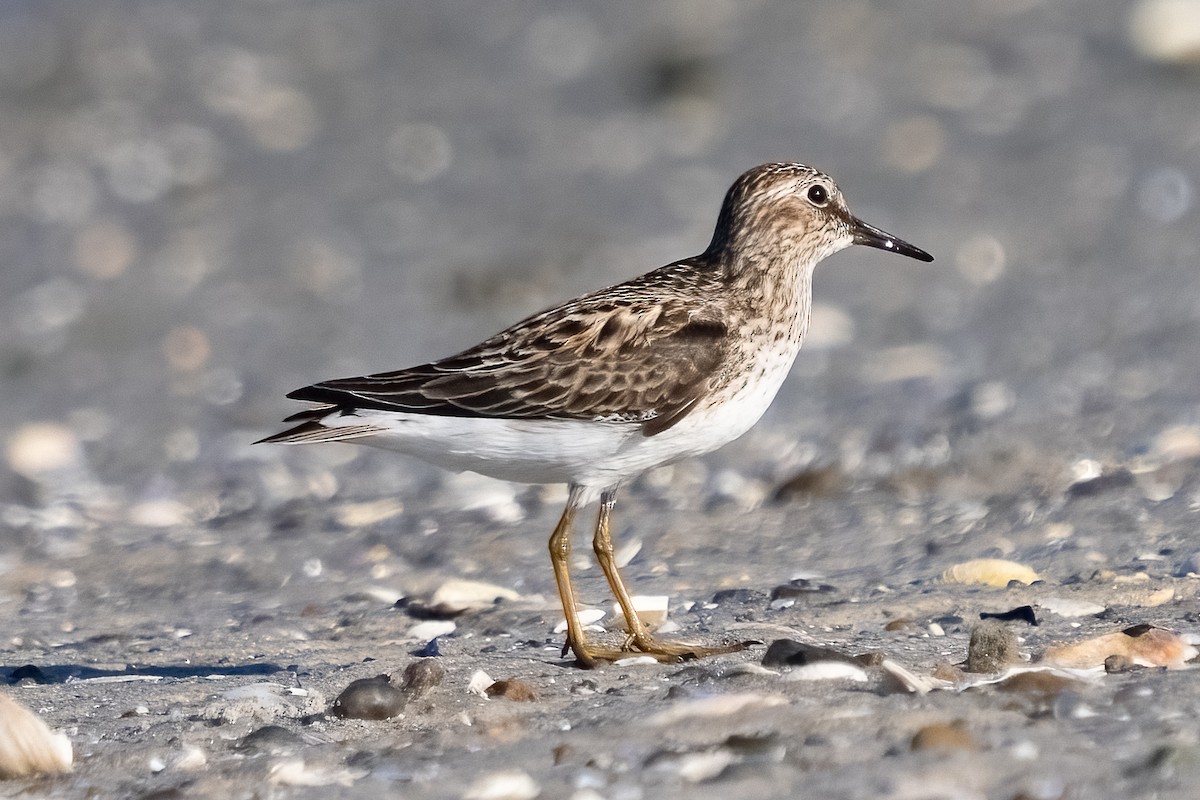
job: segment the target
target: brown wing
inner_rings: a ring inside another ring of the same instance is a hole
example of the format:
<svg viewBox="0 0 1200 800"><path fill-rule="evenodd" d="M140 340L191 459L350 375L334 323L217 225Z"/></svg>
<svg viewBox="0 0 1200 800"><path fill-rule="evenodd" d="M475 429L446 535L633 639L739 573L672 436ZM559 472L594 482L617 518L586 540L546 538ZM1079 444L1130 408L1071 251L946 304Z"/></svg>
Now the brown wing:
<svg viewBox="0 0 1200 800"><path fill-rule="evenodd" d="M290 398L316 402L324 405L293 415L289 420L315 420L337 410L378 409L442 415L514 418L607 419L642 423L645 436L668 430L688 413L725 361L727 325L717 308L663 298L636 283L598 293L533 317L456 356L404 370L319 383L289 393Z"/></svg>

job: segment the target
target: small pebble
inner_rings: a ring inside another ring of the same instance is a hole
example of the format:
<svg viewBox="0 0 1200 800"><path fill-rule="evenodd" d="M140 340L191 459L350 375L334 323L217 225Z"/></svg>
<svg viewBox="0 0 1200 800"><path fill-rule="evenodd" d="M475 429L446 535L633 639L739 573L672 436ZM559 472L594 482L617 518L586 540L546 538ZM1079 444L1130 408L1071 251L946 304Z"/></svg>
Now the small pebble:
<svg viewBox="0 0 1200 800"><path fill-rule="evenodd" d="M428 620L416 624L408 630L407 635L410 639L427 642L442 636L452 633L456 628L456 624L449 620Z"/></svg>
<svg viewBox="0 0 1200 800"><path fill-rule="evenodd" d="M979 749L978 745L965 726L962 721L952 723L936 723L924 726L913 735L910 746L914 752L927 751L973 750Z"/></svg>
<svg viewBox="0 0 1200 800"><path fill-rule="evenodd" d="M595 624L605 617L607 612L605 610L596 608L583 608L577 610L577 615L580 622L586 628ZM553 632L559 634L566 632L568 625L567 621L564 617L553 627ZM623 619L619 606L615 606L617 615Z"/></svg>
<svg viewBox="0 0 1200 800"><path fill-rule="evenodd" d="M793 500L834 495L844 491L849 485L849 479L841 469L831 466L825 466L803 470L779 485L773 493L772 501L778 503L789 502Z"/></svg>
<svg viewBox="0 0 1200 800"><path fill-rule="evenodd" d="M681 701L671 707L650 717L647 721L648 725L665 727L683 724L693 724L750 711L755 711L787 704L787 698L780 695L745 692L706 696Z"/></svg>
<svg viewBox="0 0 1200 800"><path fill-rule="evenodd" d="M1021 661L1017 637L1013 631L999 622L987 620L974 627L971 635L965 669L971 673L995 673L1007 666Z"/></svg>
<svg viewBox="0 0 1200 800"><path fill-rule="evenodd" d="M1112 674L1132 671L1138 667L1128 656L1115 654L1107 657L1104 661L1104 669L1107 674Z"/></svg>
<svg viewBox="0 0 1200 800"><path fill-rule="evenodd" d="M786 584L776 586L771 590L771 600L809 598L819 594L828 594L836 592L836 588L828 584L822 584L803 578L793 580Z"/></svg>
<svg viewBox="0 0 1200 800"><path fill-rule="evenodd" d="M710 602L716 606L738 603L748 603L755 602L763 598L761 594L755 590L746 588L720 590L714 594Z"/></svg>
<svg viewBox="0 0 1200 800"><path fill-rule="evenodd" d="M519 679L498 679L485 690L488 697L500 697L517 702L534 702L539 698L535 689L529 684Z"/></svg>
<svg viewBox="0 0 1200 800"><path fill-rule="evenodd" d="M966 679L966 674L961 668L947 662L940 662L935 667L931 674L933 678L955 684L960 683Z"/></svg>
<svg viewBox="0 0 1200 800"><path fill-rule="evenodd" d="M1144 58L1162 63L1176 65L1200 65L1200 0L1141 0L1129 6L1128 36L1133 48Z"/></svg>
<svg viewBox="0 0 1200 800"><path fill-rule="evenodd" d="M520 770L505 770L485 775L473 782L463 795L464 800L532 800L541 794L541 787L531 776Z"/></svg>
<svg viewBox="0 0 1200 800"><path fill-rule="evenodd" d="M423 659L441 657L439 642L439 637L432 638L424 645L416 650L410 652L411 655Z"/></svg>
<svg viewBox="0 0 1200 800"><path fill-rule="evenodd" d="M468 683L467 690L470 693L484 698L488 698L487 689L495 682L487 673L482 670L476 670L472 675Z"/></svg>
<svg viewBox="0 0 1200 800"><path fill-rule="evenodd" d="M784 675L783 680L790 682L803 681L836 680L848 680L856 682L867 682L868 676L864 669L856 664L839 661L820 661L795 667Z"/></svg>
<svg viewBox="0 0 1200 800"><path fill-rule="evenodd" d="M401 685L401 691L408 695L410 699L416 699L424 695L440 684L445 676L445 668L437 660L430 658L424 658L411 663L405 668Z"/></svg>
<svg viewBox="0 0 1200 800"><path fill-rule="evenodd" d="M350 683L334 701L330 708L330 713L338 717L350 719L379 720L389 719L402 713L407 701L405 693L391 684L390 676L380 675L375 677L356 680Z"/></svg>
<svg viewBox="0 0 1200 800"><path fill-rule="evenodd" d="M668 618L669 597L665 595L635 595L630 598L637 615L643 624L650 628L655 629ZM623 631L626 627L626 619L618 603L613 603L613 610L614 619Z"/></svg>
<svg viewBox="0 0 1200 800"><path fill-rule="evenodd" d="M1049 671L1035 670L1027 670L1013 673L996 684L1001 690L1039 700L1051 700L1065 691L1072 689L1078 685L1077 681L1066 676Z"/></svg>
<svg viewBox="0 0 1200 800"><path fill-rule="evenodd" d="M499 600L512 601L520 599L520 595L513 590L487 583L462 579L452 579L445 582L434 591L428 602L430 609L448 616L459 614L471 610L476 610L491 607Z"/></svg>
<svg viewBox="0 0 1200 800"><path fill-rule="evenodd" d="M288 729L278 725L267 725L252 731L233 745L233 749L246 755L269 755L273 756L288 755L298 750L304 745L304 741L299 735Z"/></svg>
<svg viewBox="0 0 1200 800"><path fill-rule="evenodd" d="M1106 610L1106 606L1088 601L1057 596L1044 597L1038 601L1038 606L1045 610L1064 618L1077 618L1101 614Z"/></svg>

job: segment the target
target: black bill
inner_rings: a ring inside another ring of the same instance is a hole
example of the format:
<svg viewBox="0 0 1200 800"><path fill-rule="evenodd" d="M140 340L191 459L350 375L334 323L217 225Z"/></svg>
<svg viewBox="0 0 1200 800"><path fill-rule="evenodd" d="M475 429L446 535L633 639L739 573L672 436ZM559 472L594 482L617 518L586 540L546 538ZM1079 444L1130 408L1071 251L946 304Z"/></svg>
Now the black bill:
<svg viewBox="0 0 1200 800"><path fill-rule="evenodd" d="M852 216L851 227L855 244L864 245L904 255L925 262L932 262L934 259L932 255L888 233L866 223Z"/></svg>

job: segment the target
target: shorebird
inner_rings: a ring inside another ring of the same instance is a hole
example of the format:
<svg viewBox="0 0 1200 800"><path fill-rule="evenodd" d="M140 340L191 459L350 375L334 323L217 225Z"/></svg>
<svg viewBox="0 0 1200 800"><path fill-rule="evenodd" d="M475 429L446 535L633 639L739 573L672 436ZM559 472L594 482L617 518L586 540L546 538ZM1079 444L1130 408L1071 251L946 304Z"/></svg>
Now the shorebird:
<svg viewBox="0 0 1200 800"><path fill-rule="evenodd" d="M260 441L289 444L346 441L395 450L449 469L525 483L567 483L568 503L548 541L552 565L567 624L566 645L584 667L639 654L674 662L742 649L745 642L712 646L657 640L639 618L618 571L609 527L619 487L645 470L715 450L742 435L760 419L784 381L809 329L813 268L826 257L857 243L929 262L932 255L852 216L834 182L820 171L800 163L770 163L746 171L727 191L710 244L702 253L538 313L456 355L397 371L320 382L291 392L287 397L316 404L285 419L299 425ZM589 643L579 618L569 568L573 522L578 509L599 500L593 543L594 553L627 622L628 637L620 648Z"/></svg>

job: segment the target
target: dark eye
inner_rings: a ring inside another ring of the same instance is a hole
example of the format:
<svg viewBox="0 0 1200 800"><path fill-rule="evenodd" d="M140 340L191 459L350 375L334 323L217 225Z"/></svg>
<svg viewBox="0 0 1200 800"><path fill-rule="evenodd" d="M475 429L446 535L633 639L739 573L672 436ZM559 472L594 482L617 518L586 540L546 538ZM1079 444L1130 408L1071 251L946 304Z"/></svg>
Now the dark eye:
<svg viewBox="0 0 1200 800"><path fill-rule="evenodd" d="M814 184L808 189L807 196L808 200L814 205L818 207L822 207L826 205L829 199L828 191L825 186L818 184Z"/></svg>

